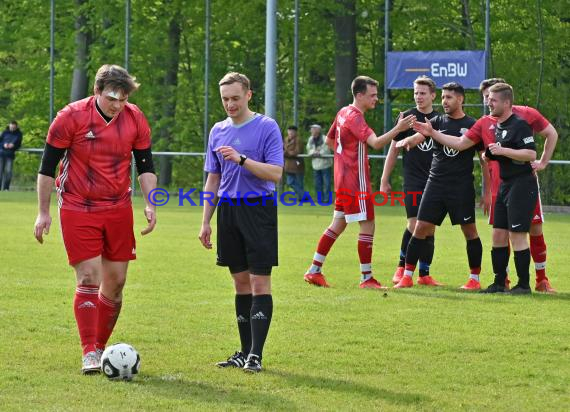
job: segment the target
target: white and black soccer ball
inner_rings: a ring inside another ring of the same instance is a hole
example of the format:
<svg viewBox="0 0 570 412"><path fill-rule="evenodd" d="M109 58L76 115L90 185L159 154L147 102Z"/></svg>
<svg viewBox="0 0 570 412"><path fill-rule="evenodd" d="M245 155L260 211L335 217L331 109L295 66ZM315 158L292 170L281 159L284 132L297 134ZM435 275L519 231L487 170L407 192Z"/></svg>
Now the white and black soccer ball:
<svg viewBox="0 0 570 412"><path fill-rule="evenodd" d="M101 367L102 371L109 379L116 380L131 380L139 372L140 366L140 357L138 353L131 345L124 343L119 343L107 347L103 353L101 359Z"/></svg>

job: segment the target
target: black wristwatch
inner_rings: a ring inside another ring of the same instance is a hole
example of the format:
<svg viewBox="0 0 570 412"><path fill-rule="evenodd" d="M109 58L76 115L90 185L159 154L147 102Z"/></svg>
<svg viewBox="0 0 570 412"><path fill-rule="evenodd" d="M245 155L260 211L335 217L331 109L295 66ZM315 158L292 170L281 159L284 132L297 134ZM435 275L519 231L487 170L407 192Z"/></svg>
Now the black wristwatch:
<svg viewBox="0 0 570 412"><path fill-rule="evenodd" d="M243 154L240 154L240 159L239 166L243 166L246 160L247 160L247 156Z"/></svg>

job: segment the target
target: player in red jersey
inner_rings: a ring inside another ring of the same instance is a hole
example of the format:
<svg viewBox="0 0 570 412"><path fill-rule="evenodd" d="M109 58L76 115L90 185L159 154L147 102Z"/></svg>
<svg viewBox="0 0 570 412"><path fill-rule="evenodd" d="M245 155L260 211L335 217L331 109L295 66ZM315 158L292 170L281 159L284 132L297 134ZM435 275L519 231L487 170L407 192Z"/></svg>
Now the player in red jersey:
<svg viewBox="0 0 570 412"><path fill-rule="evenodd" d="M543 235L542 228L543 217L542 208L539 196L530 229L530 252L535 263L536 277L535 291L551 293L555 292L546 276L546 246ZM540 160L531 163L533 168L536 172L544 170L551 158L558 139L558 135L555 128L535 109L525 106L512 105L512 112L526 121L534 132L545 138L544 150ZM495 143L495 134L497 119L489 114L480 118L460 139L456 140L453 147L458 150L463 150L482 141L485 147ZM489 162L491 175L492 203L489 223L493 225L493 211L498 191L501 182L497 162ZM485 79L479 87L486 106L489 93L489 89L492 85L505 82L502 78Z"/></svg>
<svg viewBox="0 0 570 412"><path fill-rule="evenodd" d="M366 76L359 76L353 80L351 87L354 99L352 104L340 109L327 135L327 144L334 149L334 178L336 198L333 220L320 239L311 265L304 277L305 281L316 286L329 287L321 270L326 257L335 241L350 222L359 222L360 232L358 239L358 251L360 262L361 275L360 288L382 288L381 284L372 276L371 259L375 227L374 218L374 206L372 201L367 144L376 149L382 148L401 132L413 127L415 116L400 117L396 126L384 135L378 137L365 121L364 113L375 108L378 98L378 82Z"/></svg>
<svg viewBox="0 0 570 412"><path fill-rule="evenodd" d="M146 202L144 213L149 225L140 233L144 235L153 231L156 221L155 208L147 198L156 185L151 149L150 128L144 115L137 106L126 101L139 86L124 68L113 65L104 65L97 71L93 96L70 104L60 111L50 127L37 180L39 212L35 223L34 236L43 244L43 235L48 233L51 225L50 200L54 180L57 188L61 229L69 263L75 270L77 283L74 302L74 311L83 350L82 372L86 374L99 372L101 355L120 313L123 290L129 261L136 258L130 183L131 157L134 153L141 188ZM61 159L59 174L55 180L55 168Z"/></svg>

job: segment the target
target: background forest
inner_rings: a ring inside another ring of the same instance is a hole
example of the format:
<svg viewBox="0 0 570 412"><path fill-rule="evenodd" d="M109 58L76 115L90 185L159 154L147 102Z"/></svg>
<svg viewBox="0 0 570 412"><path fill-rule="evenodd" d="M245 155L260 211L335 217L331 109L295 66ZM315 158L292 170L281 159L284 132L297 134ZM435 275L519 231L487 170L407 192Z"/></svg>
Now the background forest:
<svg viewBox="0 0 570 412"><path fill-rule="evenodd" d="M142 86L130 100L140 106L149 119L153 130L153 150L203 152L204 134L205 0L131 0L129 71L135 75ZM368 74L384 83L384 0L300 0L299 43L299 128L306 143L309 125L316 122L328 127L338 106L348 103L349 83L356 74ZM570 9L564 0L491 0L491 60L489 77L504 77L514 86L516 103L537 107L553 124L561 135L554 159L570 159L570 148L566 142L570 125ZM24 134L24 148L42 148L50 121L49 92L50 54L50 2L42 0L3 0L0 18L0 123L16 118ZM121 0L56 0L55 63L55 110L90 94L95 71L103 63L125 64L125 2ZM224 117L218 94L217 80L229 70L243 71L252 79L254 88L253 109L263 113L265 66L265 2L261 0L234 2L212 0L210 31L209 127ZM463 50L484 49L485 0L388 0L391 12L391 49L401 51L424 50ZM293 121L293 74L294 0L279 0L278 5L277 120L284 131ZM201 186L201 158L159 157L160 186L191 188ZM541 176L543 200L551 204L570 204L570 166L552 165ZM21 187L32 186L39 159L37 154L19 153L14 176ZM392 91L392 117L413 102L411 91ZM382 104L367 119L378 132L384 129ZM378 161L371 163L374 179L378 183L382 164ZM467 97L468 104L482 103L478 93L472 90ZM481 107L470 107L468 112L477 118L481 113ZM396 189L402 181L395 172L393 185Z"/></svg>

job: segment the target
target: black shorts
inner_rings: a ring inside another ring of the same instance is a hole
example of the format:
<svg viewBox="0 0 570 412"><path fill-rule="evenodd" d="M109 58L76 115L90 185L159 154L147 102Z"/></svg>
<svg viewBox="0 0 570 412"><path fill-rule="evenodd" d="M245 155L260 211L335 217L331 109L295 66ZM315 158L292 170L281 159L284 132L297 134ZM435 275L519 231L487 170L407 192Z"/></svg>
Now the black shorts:
<svg viewBox="0 0 570 412"><path fill-rule="evenodd" d="M419 208L417 219L440 226L448 212L452 225L475 223L475 192L472 180L447 186L433 183L429 181L426 185Z"/></svg>
<svg viewBox="0 0 570 412"><path fill-rule="evenodd" d="M406 212L407 219L413 218L417 217L424 187L419 188L417 187L411 189L404 187L405 196L404 201Z"/></svg>
<svg viewBox="0 0 570 412"><path fill-rule="evenodd" d="M247 200L251 205L244 204L243 199L237 200L232 198L231 203L226 199L218 205L217 220L217 265L230 267L230 273L237 273L249 270L251 274L260 275L270 275L273 266L278 266L277 204L272 197L267 198L252 198Z"/></svg>
<svg viewBox="0 0 570 412"><path fill-rule="evenodd" d="M524 175L513 178L508 181L503 181L500 186L495 206L493 228L504 229L513 232L529 232L538 198L538 185L535 175Z"/></svg>

